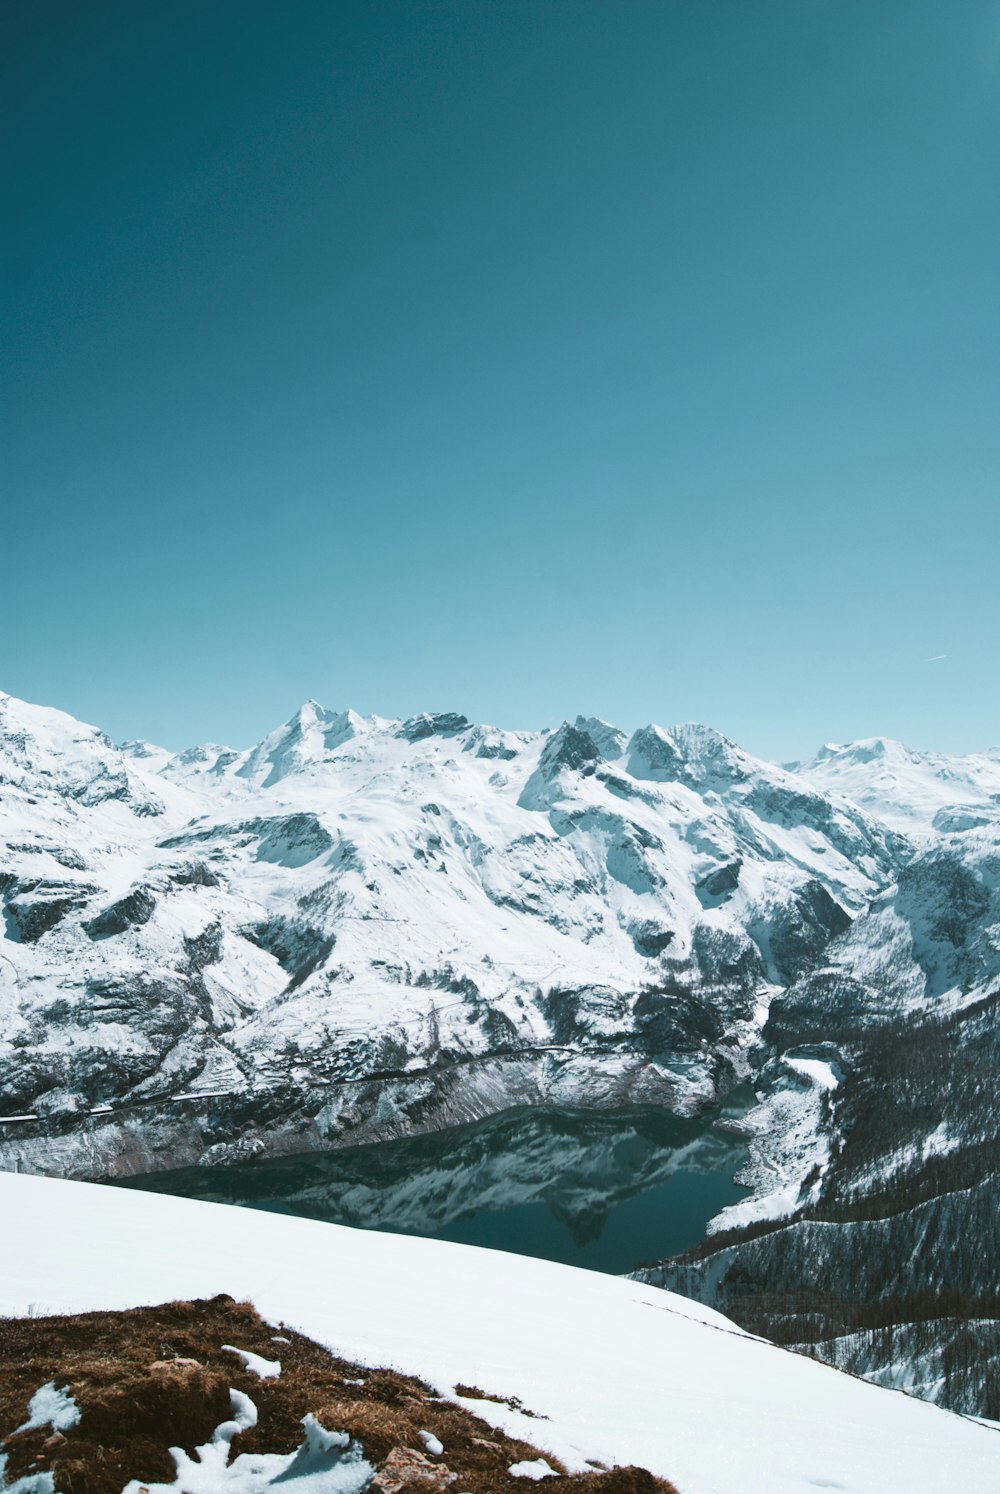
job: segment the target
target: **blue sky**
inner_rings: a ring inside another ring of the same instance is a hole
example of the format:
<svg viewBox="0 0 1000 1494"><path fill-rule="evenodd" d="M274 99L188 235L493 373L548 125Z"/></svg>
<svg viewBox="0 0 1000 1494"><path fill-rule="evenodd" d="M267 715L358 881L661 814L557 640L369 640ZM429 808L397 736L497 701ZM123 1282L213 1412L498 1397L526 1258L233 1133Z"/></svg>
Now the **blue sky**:
<svg viewBox="0 0 1000 1494"><path fill-rule="evenodd" d="M116 737L143 735L176 747L209 738L246 746L308 698L398 716L430 707L527 728L595 712L624 725L704 719L766 757L798 757L823 742L879 733L954 752L1000 744L1000 0L400 0L89 0L30 0L7 18L8 222L3 255L3 689L98 722Z"/></svg>

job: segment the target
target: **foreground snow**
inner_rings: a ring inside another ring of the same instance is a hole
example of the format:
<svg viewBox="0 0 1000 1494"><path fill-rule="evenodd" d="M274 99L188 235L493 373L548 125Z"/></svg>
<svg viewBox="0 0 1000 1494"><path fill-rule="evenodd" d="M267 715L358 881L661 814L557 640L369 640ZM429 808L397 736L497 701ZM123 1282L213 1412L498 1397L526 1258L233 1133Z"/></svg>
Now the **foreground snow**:
<svg viewBox="0 0 1000 1494"><path fill-rule="evenodd" d="M0 1173L0 1314L111 1309L224 1292L251 1300L269 1319L285 1321L348 1357L418 1373L448 1395L460 1381L522 1401L545 1421L480 1400L467 1403L480 1415L582 1470L588 1460L640 1464L675 1481L684 1494L801 1494L821 1488L853 1494L908 1494L953 1489L969 1494L993 1494L1000 1485L1000 1436L978 1424L869 1385L745 1335L720 1315L687 1300L639 1284L512 1255L72 1182Z"/></svg>
<svg viewBox="0 0 1000 1494"><path fill-rule="evenodd" d="M327 1432L310 1413L304 1420L304 1441L293 1454L233 1454L233 1438L257 1424L257 1407L249 1397L235 1389L231 1391L233 1418L218 1425L209 1443L199 1447L193 1460L180 1448L173 1449L177 1477L170 1483L144 1483L134 1478L125 1487L122 1494L263 1494L275 1485L294 1480L297 1494L361 1494L376 1471L346 1433ZM15 1485L8 1494L17 1494Z"/></svg>

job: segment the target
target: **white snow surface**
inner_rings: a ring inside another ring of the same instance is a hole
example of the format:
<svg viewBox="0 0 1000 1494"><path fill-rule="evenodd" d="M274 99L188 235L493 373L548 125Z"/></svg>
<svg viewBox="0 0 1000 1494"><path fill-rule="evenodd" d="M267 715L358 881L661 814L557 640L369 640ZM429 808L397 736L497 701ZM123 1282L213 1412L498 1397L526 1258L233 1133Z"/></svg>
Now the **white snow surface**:
<svg viewBox="0 0 1000 1494"><path fill-rule="evenodd" d="M245 1369L263 1379L268 1378L277 1378L280 1374L281 1368L280 1361L271 1361L251 1351L245 1350L232 1345L224 1344L222 1350L234 1353L243 1360Z"/></svg>
<svg viewBox="0 0 1000 1494"><path fill-rule="evenodd" d="M837 1087L838 1080L830 1063L823 1060L800 1057L787 1057L783 1060L788 1066L825 1090L831 1090Z"/></svg>
<svg viewBox="0 0 1000 1494"><path fill-rule="evenodd" d="M963 1494L995 1494L1000 1484L1000 1436L980 1424L848 1376L747 1335L713 1310L652 1287L538 1260L424 1239L363 1232L303 1219L26 1175L0 1174L0 1216L7 1222L0 1247L0 1313L113 1309L227 1292L251 1300L270 1322L292 1325L341 1354L371 1365L390 1364L425 1378L445 1396L463 1381L505 1397L517 1396L542 1419L529 1419L499 1403L471 1400L469 1409L581 1470L590 1458L606 1464L638 1463L674 1481L683 1494L813 1494L818 1487L848 1494L904 1494L960 1488Z"/></svg>
<svg viewBox="0 0 1000 1494"><path fill-rule="evenodd" d="M55 1494L54 1481L51 1472L24 1475L11 1482L6 1482L6 1468L9 1456L0 1452L0 1489L5 1494Z"/></svg>
<svg viewBox="0 0 1000 1494"><path fill-rule="evenodd" d="M122 1494L260 1494L276 1485L292 1487L292 1494L360 1494L374 1473L374 1467L362 1458L347 1433L326 1431L310 1413L303 1420L304 1440L293 1454L237 1454L230 1462L234 1438L257 1425L258 1411L250 1396L231 1388L232 1418L217 1426L210 1441L197 1448L193 1459L182 1448L172 1448L177 1477L169 1484L128 1481Z"/></svg>
<svg viewBox="0 0 1000 1494"><path fill-rule="evenodd" d="M66 1386L58 1389L54 1380L46 1383L34 1395L29 1403L27 1419L14 1432L50 1426L54 1432L64 1432L76 1426L81 1420L80 1408Z"/></svg>

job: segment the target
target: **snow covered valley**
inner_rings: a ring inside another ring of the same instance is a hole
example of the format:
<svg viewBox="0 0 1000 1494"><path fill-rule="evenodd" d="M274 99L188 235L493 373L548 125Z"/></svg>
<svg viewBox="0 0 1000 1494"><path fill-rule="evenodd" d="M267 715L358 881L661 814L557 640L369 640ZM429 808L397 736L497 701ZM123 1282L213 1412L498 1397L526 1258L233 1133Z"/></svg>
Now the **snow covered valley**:
<svg viewBox="0 0 1000 1494"><path fill-rule="evenodd" d="M644 727L630 735L589 717L541 733L506 732L445 712L400 722L307 706L250 750L205 746L174 755L143 742L120 746L62 713L0 696L0 1168L55 1177L128 1180L194 1167L209 1193L236 1167L424 1137L509 1115L651 1107L695 1124L745 1083L755 1094L738 1181L749 1189L713 1218L701 1243L664 1236L643 1290L673 1286L757 1331L956 1409L1000 1419L997 1035L1000 1010L1000 755L942 759L879 740L826 748L811 762L776 768L704 726ZM512 1208L540 1204L542 1152L512 1190L490 1166L453 1167L444 1187L498 1189ZM401 1226L447 1230L431 1186ZM583 1226L601 1212L584 1181L560 1206Z"/></svg>

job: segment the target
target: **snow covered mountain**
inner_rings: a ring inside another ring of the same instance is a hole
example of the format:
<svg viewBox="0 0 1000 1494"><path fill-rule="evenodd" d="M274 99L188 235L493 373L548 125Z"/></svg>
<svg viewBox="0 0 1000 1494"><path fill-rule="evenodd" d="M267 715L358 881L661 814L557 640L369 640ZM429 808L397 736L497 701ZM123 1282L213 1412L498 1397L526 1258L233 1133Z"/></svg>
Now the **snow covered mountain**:
<svg viewBox="0 0 1000 1494"><path fill-rule="evenodd" d="M247 752L210 745L173 756L146 743L114 744L63 714L0 696L0 1166L89 1178L306 1151L426 1131L535 1103L612 1106L639 1099L690 1115L749 1076L761 1101L749 1118L751 1198L720 1216L699 1251L646 1274L722 1308L746 1326L949 1405L1000 1419L1000 1241L994 1200L1000 1176L995 1075L1000 986L1000 759L936 759L875 738L783 770L755 759L705 726L623 732L590 718L541 733L510 733L443 712L396 722L308 705Z"/></svg>
<svg viewBox="0 0 1000 1494"><path fill-rule="evenodd" d="M704 727L644 728L631 736L584 718L545 733L508 733L444 713L396 723L308 705L249 752L204 746L171 758L144 743L118 749L93 727L0 696L0 876L6 936L0 944L0 1162L85 1176L312 1147L436 1127L545 1097L599 1103L634 1095L689 1112L744 1075L771 994L805 974L908 858L909 843L845 802L815 792Z"/></svg>
<svg viewBox="0 0 1000 1494"><path fill-rule="evenodd" d="M633 1282L498 1252L395 1235L364 1233L323 1223L52 1179L0 1175L0 1215L17 1226L6 1231L0 1314L77 1312L226 1294L251 1301L272 1324L286 1324L361 1365L391 1365L415 1375L500 1429L561 1460L571 1472L635 1463L671 1480L683 1494L808 1494L820 1488L874 1494L956 1489L966 1494L993 1494L1000 1477L1000 1432L879 1388L743 1333L723 1316L690 1301ZM465 1398L474 1386L497 1399Z"/></svg>
<svg viewBox="0 0 1000 1494"><path fill-rule="evenodd" d="M786 765L820 792L847 797L879 820L906 834L930 830L951 833L1000 823L1000 751L956 757L913 751L899 742L877 737L842 745L828 744L811 760Z"/></svg>

